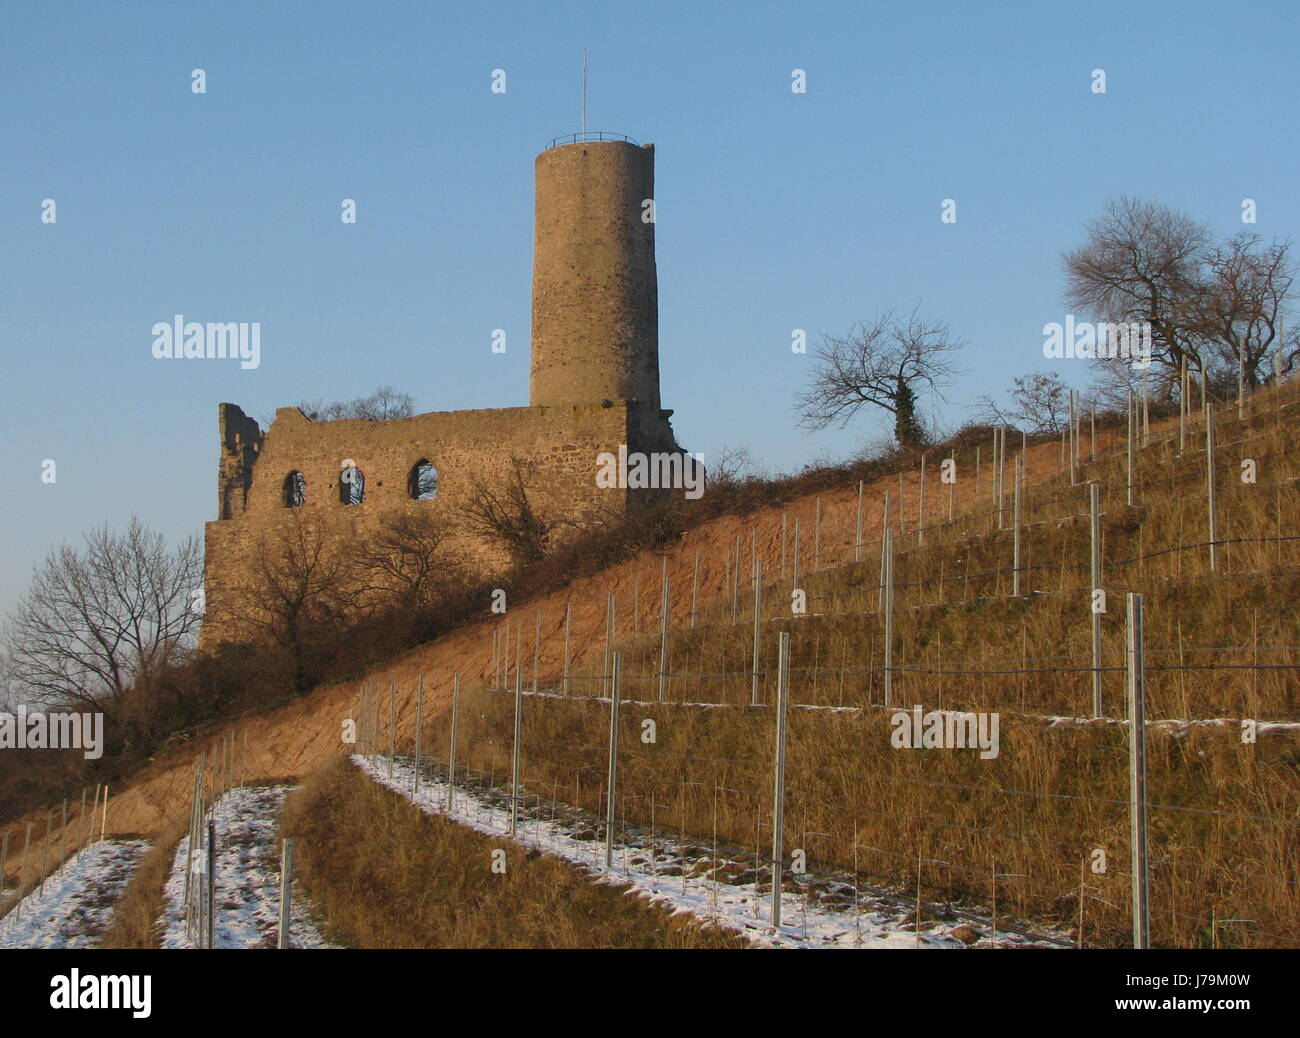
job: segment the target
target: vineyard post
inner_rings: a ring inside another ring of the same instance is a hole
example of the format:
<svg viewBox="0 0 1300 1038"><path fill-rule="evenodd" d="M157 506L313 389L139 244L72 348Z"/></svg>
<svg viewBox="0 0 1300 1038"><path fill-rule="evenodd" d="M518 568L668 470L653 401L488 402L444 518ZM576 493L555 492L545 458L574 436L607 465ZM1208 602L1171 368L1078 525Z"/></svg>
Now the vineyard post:
<svg viewBox="0 0 1300 1038"><path fill-rule="evenodd" d="M952 478L948 485L948 522L951 524L954 520L954 497L956 477L956 473L955 452L950 452L949 460L952 471Z"/></svg>
<svg viewBox="0 0 1300 1038"><path fill-rule="evenodd" d="M389 778L393 778L393 771L396 746L396 685L395 676L390 675L389 724L389 757L388 764Z"/></svg>
<svg viewBox="0 0 1300 1038"><path fill-rule="evenodd" d="M511 813L509 833L512 837L516 835L518 818L521 727L522 701L523 693L521 675L517 668L514 697L514 720L511 777Z"/></svg>
<svg viewBox="0 0 1300 1038"><path fill-rule="evenodd" d="M920 461L920 477L918 507L918 535L917 542L919 548L924 542L925 514L925 477L926 459L923 454Z"/></svg>
<svg viewBox="0 0 1300 1038"><path fill-rule="evenodd" d="M1133 947L1142 949L1149 948L1149 893L1147 823L1144 642L1142 595L1130 592L1127 596L1127 648L1128 710L1130 726L1130 813Z"/></svg>
<svg viewBox="0 0 1300 1038"><path fill-rule="evenodd" d="M695 553L693 572L691 603L691 628L693 629L696 625L696 619L698 599L699 575L700 553L698 548Z"/></svg>
<svg viewBox="0 0 1300 1038"><path fill-rule="evenodd" d="M820 566L821 522L822 511L820 496L816 496L815 501L814 553L812 571L817 572Z"/></svg>
<svg viewBox="0 0 1300 1038"><path fill-rule="evenodd" d="M664 702L666 697L666 685L669 661L669 623L670 601L670 579L666 572L666 555L664 561L664 570L662 578L661 627L661 638L658 683L658 698L660 702Z"/></svg>
<svg viewBox="0 0 1300 1038"><path fill-rule="evenodd" d="M774 779L772 866L772 928L779 931L781 924L781 905L783 850L783 823L784 815L786 730L788 703L790 632L780 632L778 647L778 669Z"/></svg>
<svg viewBox="0 0 1300 1038"><path fill-rule="evenodd" d="M884 705L888 708L892 703L892 662L894 582L893 565L894 559L892 531L886 531L883 549L885 575L884 604Z"/></svg>
<svg viewBox="0 0 1300 1038"><path fill-rule="evenodd" d="M1205 409L1206 421L1206 490L1209 544L1209 560L1211 573L1217 571L1217 547L1216 496L1214 458L1215 442L1213 419L1213 405L1207 402Z"/></svg>
<svg viewBox="0 0 1300 1038"><path fill-rule="evenodd" d="M195 836L198 805L201 793L200 785L201 763L195 770L192 786L192 792L189 833L189 840L187 846L186 868L185 872L183 901L189 909L193 859L195 851ZM95 807L98 808L99 796L99 790L97 786ZM93 816L91 826L93 835Z"/></svg>
<svg viewBox="0 0 1300 1038"><path fill-rule="evenodd" d="M22 895L23 876L27 870L28 853L29 853L33 823L29 821L26 826L24 849L19 871L18 884L18 895ZM21 915L22 902L21 899L15 909Z"/></svg>
<svg viewBox="0 0 1300 1038"><path fill-rule="evenodd" d="M898 497L897 520L897 530L900 537L903 533L904 527L904 490L903 473L900 468L898 475Z"/></svg>
<svg viewBox="0 0 1300 1038"><path fill-rule="evenodd" d="M1134 444L1135 421L1134 417L1135 405L1132 389L1128 389L1127 422L1127 435L1126 502L1128 507L1132 507L1134 503L1133 482Z"/></svg>
<svg viewBox="0 0 1300 1038"><path fill-rule="evenodd" d="M98 806L101 784L97 783L92 802L90 812L86 820L83 837L84 844L88 845L92 842L93 836L94 819L96 815Z"/></svg>
<svg viewBox="0 0 1300 1038"><path fill-rule="evenodd" d="M293 838L282 839L279 919L277 949L287 949L291 947L290 940L293 864Z"/></svg>
<svg viewBox="0 0 1300 1038"><path fill-rule="evenodd" d="M610 679L613 648L615 616L615 593L611 591L607 597L606 626L606 640L602 678L602 694L608 694Z"/></svg>
<svg viewBox="0 0 1300 1038"><path fill-rule="evenodd" d="M1076 485L1077 480L1076 467L1077 447L1076 398L1075 390L1071 389L1068 396L1069 452L1069 464L1070 486Z"/></svg>
<svg viewBox="0 0 1300 1038"><path fill-rule="evenodd" d="M454 792L456 749L460 692L460 672L456 671L453 677L453 695L451 713L451 722L449 742L448 776L447 813L451 813L454 801Z"/></svg>
<svg viewBox="0 0 1300 1038"><path fill-rule="evenodd" d="M788 522L788 516L787 512L783 511L782 516L781 545L781 578L784 580L788 571L787 560Z"/></svg>
<svg viewBox="0 0 1300 1038"><path fill-rule="evenodd" d="M607 792L605 838L605 864L607 869L612 867L617 779L617 745L621 675L622 667L622 653L615 653L613 657L613 670L610 701L609 744L607 778L606 788Z"/></svg>
<svg viewBox="0 0 1300 1038"><path fill-rule="evenodd" d="M738 623L739 605L739 586L741 567L741 561L743 554L743 539L738 536L736 540L736 544L733 569L732 594L732 625Z"/></svg>
<svg viewBox="0 0 1300 1038"><path fill-rule="evenodd" d="M794 523L793 558L793 567L792 588L799 588L800 568L800 520L797 516Z"/></svg>
<svg viewBox="0 0 1300 1038"><path fill-rule="evenodd" d="M1149 370L1144 370L1143 375L1141 400L1142 404L1141 427L1141 445L1144 449L1148 445L1149 435L1149 393L1148 389L1149 375Z"/></svg>
<svg viewBox="0 0 1300 1038"><path fill-rule="evenodd" d="M215 821L210 819L207 828L206 858L207 864L207 881L205 907L205 947L211 949L215 947L214 935L215 925L215 879L216 875L215 858L216 850Z"/></svg>
<svg viewBox="0 0 1300 1038"><path fill-rule="evenodd" d="M754 611L753 630L751 706L757 706L759 701L760 634L762 611L762 560L755 560Z"/></svg>
<svg viewBox="0 0 1300 1038"><path fill-rule="evenodd" d="M416 725L414 743L414 794L418 800L420 789L421 765L421 741L423 722L423 689L424 679L423 670L418 675L417 696Z"/></svg>
<svg viewBox="0 0 1300 1038"><path fill-rule="evenodd" d="M1101 564L1100 487L1096 482L1090 484L1090 580L1093 598L1097 595L1102 583ZM1094 604L1090 603L1092 644L1092 705L1094 718L1102 716L1101 615Z"/></svg>
<svg viewBox="0 0 1300 1038"><path fill-rule="evenodd" d="M861 549L863 517L863 503L864 481L860 479L858 486L856 509L854 555L854 563L859 562Z"/></svg>
<svg viewBox="0 0 1300 1038"><path fill-rule="evenodd" d="M1013 597L1019 597L1021 590L1021 527L1022 505L1023 475L1023 454L1017 454L1015 459L1014 480L1013 523L1014 527L1013 542Z"/></svg>
<svg viewBox="0 0 1300 1038"><path fill-rule="evenodd" d="M1187 360L1184 355L1180 360L1179 387L1179 454L1183 453L1185 449L1187 406Z"/></svg>
<svg viewBox="0 0 1300 1038"><path fill-rule="evenodd" d="M884 507L882 525L881 556L881 570L879 594L878 610L883 612L885 605L885 595L887 568L887 552L886 541L889 531L890 495L886 490L884 500Z"/></svg>
<svg viewBox="0 0 1300 1038"><path fill-rule="evenodd" d="M566 602L565 611L565 627L564 650L561 689L563 695L569 696L569 677L571 661L571 602Z"/></svg>
<svg viewBox="0 0 1300 1038"><path fill-rule="evenodd" d="M996 513L996 529L1000 530L1004 527L1003 504L1003 494L1004 428L997 425L994 429L993 485L994 493L994 505Z"/></svg>
<svg viewBox="0 0 1300 1038"><path fill-rule="evenodd" d="M535 615L534 648L532 692L536 694L539 690L540 643L541 633L541 609L537 608Z"/></svg>

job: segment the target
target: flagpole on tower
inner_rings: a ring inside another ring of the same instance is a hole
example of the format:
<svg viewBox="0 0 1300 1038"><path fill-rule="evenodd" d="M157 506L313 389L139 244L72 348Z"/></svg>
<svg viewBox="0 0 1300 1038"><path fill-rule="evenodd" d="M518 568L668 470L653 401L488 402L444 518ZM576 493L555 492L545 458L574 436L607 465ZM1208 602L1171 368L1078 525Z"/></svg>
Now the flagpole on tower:
<svg viewBox="0 0 1300 1038"><path fill-rule="evenodd" d="M583 135L585 136L587 123L587 72L588 66L587 51L585 48L583 54L582 79L582 113L581 126Z"/></svg>

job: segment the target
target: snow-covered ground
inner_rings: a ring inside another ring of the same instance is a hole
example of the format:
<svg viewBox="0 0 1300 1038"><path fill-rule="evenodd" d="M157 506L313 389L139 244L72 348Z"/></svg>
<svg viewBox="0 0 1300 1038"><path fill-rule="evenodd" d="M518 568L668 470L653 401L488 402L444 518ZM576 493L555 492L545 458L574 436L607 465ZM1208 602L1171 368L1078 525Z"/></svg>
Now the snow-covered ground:
<svg viewBox="0 0 1300 1038"><path fill-rule="evenodd" d="M779 933L771 927L770 868L755 869L753 860L699 846L684 846L662 835L654 841L645 833L629 830L615 847L613 868L606 868L600 824L573 810L527 809L521 804L515 841L580 866L597 881L623 886L676 914L683 913L735 930L758 946L820 948L960 948L969 945L993 946L991 921L975 912L923 902L921 932L914 928L915 902L902 894L853 887L852 881L787 875L782 894L782 925ZM470 788L457 781L452 811L446 811L448 787L443 777L422 773L419 794L413 792L413 763L410 758L354 755L352 761L375 781L415 802L427 813L442 815L487 835L509 839L510 803L509 793ZM1043 930L1038 938L999 932L996 946L1057 946L1070 943L1066 934Z"/></svg>
<svg viewBox="0 0 1300 1038"><path fill-rule="evenodd" d="M233 788L219 798L209 813L216 829L214 943L217 948L276 948L280 907L280 845L278 815L291 786ZM163 930L162 948L194 948L186 935L183 903L189 836L181 839L165 889L165 911L159 923ZM332 947L319 932L308 904L296 881L291 913L290 946L297 948Z"/></svg>
<svg viewBox="0 0 1300 1038"><path fill-rule="evenodd" d="M150 845L146 840L106 840L93 843L73 856L45 882L43 895L38 887L0 921L0 948L93 948L110 923L115 906L120 899L138 862Z"/></svg>

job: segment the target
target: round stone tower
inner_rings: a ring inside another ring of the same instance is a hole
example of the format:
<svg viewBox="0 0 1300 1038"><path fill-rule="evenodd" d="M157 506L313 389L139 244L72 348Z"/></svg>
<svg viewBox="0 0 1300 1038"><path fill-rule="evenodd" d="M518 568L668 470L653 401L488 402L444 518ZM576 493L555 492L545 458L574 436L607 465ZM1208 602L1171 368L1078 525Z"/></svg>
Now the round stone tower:
<svg viewBox="0 0 1300 1038"><path fill-rule="evenodd" d="M657 280L652 199L654 192L653 145L638 146L623 140L580 140L546 149L536 159L535 247L533 272L530 404L535 406L626 401L639 401L657 416L660 403L657 327Z"/></svg>

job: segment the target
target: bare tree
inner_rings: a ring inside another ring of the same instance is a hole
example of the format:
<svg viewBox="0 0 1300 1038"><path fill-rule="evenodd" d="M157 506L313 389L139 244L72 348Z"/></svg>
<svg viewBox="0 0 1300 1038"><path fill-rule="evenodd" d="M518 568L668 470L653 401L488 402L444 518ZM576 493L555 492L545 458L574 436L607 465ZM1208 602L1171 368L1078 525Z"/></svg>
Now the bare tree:
<svg viewBox="0 0 1300 1038"><path fill-rule="evenodd" d="M66 544L50 553L34 574L32 584L18 605L5 634L8 672L16 690L41 703L78 705L113 713L131 688L145 683L185 653L201 620L202 561L198 541L190 537L174 549L134 517L123 535L103 526L88 533L80 550Z"/></svg>
<svg viewBox="0 0 1300 1038"><path fill-rule="evenodd" d="M1010 404L1003 409L990 397L983 398L983 420L1023 428L1034 433L1059 433L1066 423L1069 409L1068 398L1069 389L1057 375L1050 373L1035 373L1013 378Z"/></svg>
<svg viewBox="0 0 1300 1038"><path fill-rule="evenodd" d="M809 386L796 397L802 426L816 431L833 425L846 426L865 404L893 414L895 439L900 446L915 447L925 443L924 427L916 409L917 390L922 387L938 389L962 372L948 358L965 344L952 338L943 321L922 318L916 309L906 318L898 319L892 309L856 326L844 337L827 336L817 352Z"/></svg>
<svg viewBox="0 0 1300 1038"><path fill-rule="evenodd" d="M545 556L552 532L567 520L551 520L539 515L529 496L532 466L519 457L512 457L510 471L502 486L495 489L480 481L476 481L462 513L471 526L503 542L516 564L525 565L538 561Z"/></svg>
<svg viewBox="0 0 1300 1038"><path fill-rule="evenodd" d="M447 534L445 524L434 516L417 513L403 513L383 519L377 531L358 545L355 560L362 591L386 599L399 606L409 608L426 604L434 594L464 580L465 568L462 558L445 545Z"/></svg>
<svg viewBox="0 0 1300 1038"><path fill-rule="evenodd" d="M247 577L237 589L241 617L264 639L286 651L292 664L294 686L301 691L310 686L314 673L313 658L330 645L333 637L346 628L353 615L357 593L352 554L329 535L319 521L303 517L296 509L285 524L255 541Z"/></svg>
<svg viewBox="0 0 1300 1038"><path fill-rule="evenodd" d="M1202 361L1201 319L1196 305L1201 289L1201 262L1212 237L1207 227L1164 205L1123 195L1107 202L1101 217L1089 223L1086 244L1065 254L1066 304L1102 321L1115 323L1148 322L1151 328L1153 372L1158 397L1165 400L1174 390L1181 362L1185 357L1192 369L1200 369ZM1126 367L1128 363L1123 357L1097 361L1104 368Z"/></svg>
<svg viewBox="0 0 1300 1038"><path fill-rule="evenodd" d="M349 400L324 403L321 399L300 401L296 406L312 421L324 421L359 418L380 421L409 417L414 414L414 399L410 394L402 393L389 386L380 386L370 395Z"/></svg>
<svg viewBox="0 0 1300 1038"><path fill-rule="evenodd" d="M1215 242L1206 226L1165 206L1125 196L1108 201L1101 217L1089 224L1088 242L1064 256L1067 303L1104 322L1146 322L1151 327L1152 368L1137 372L1125 358L1099 358L1099 391L1106 401L1122 404L1129 390L1139 391L1148 382L1155 398L1166 402L1177 394L1181 364L1213 384L1236 387L1239 376L1247 388L1266 381L1268 356L1278 356L1286 370L1291 370L1300 352L1300 333L1283 334L1284 313L1296 277L1289 242L1275 240L1266 246L1257 234L1242 233L1224 242Z"/></svg>
<svg viewBox="0 0 1300 1038"><path fill-rule="evenodd" d="M1283 344L1282 312L1295 279L1295 266L1289 254L1290 243L1275 241L1263 246L1260 236L1243 232L1210 250L1206 258L1207 280L1196 302L1200 331L1211 343L1220 366L1235 379L1239 370L1247 388L1256 388L1268 378L1268 369L1260 370L1273 350L1283 348L1285 367L1289 370L1296 357L1296 338L1293 332Z"/></svg>
<svg viewBox="0 0 1300 1038"><path fill-rule="evenodd" d="M751 452L746 448L736 448L724 446L717 451L715 461L708 467L707 476L709 486L714 489L734 486L743 482L754 475L754 462Z"/></svg>

